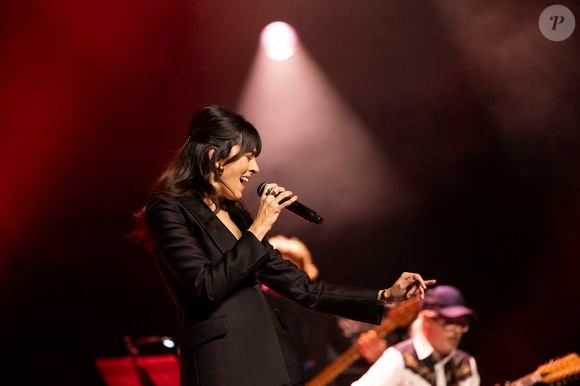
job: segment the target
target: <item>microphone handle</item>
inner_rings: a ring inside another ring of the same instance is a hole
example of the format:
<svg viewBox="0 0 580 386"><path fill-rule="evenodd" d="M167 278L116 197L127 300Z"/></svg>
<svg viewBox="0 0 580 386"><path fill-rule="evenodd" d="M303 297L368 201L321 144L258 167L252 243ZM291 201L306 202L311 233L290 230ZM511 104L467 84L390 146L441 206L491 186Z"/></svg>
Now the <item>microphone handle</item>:
<svg viewBox="0 0 580 386"><path fill-rule="evenodd" d="M323 222L323 218L319 214L313 210L297 201L286 207L286 209L303 218L311 222L316 224L320 224ZM279 203L281 204L290 199L291 198L286 198Z"/></svg>

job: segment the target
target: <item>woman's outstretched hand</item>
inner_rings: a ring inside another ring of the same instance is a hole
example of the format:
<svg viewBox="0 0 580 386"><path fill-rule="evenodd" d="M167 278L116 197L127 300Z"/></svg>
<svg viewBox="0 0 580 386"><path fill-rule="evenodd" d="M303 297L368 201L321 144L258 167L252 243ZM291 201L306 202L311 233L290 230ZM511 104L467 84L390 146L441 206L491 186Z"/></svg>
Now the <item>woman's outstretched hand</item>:
<svg viewBox="0 0 580 386"><path fill-rule="evenodd" d="M418 295L420 298L424 298L425 291L427 287L436 283L435 279L424 280L421 275L416 273L404 272L390 288L383 290L381 300L386 303L395 303Z"/></svg>
<svg viewBox="0 0 580 386"><path fill-rule="evenodd" d="M254 221L248 230L251 232L261 241L277 220L282 210L296 201L299 198L291 192L280 186L274 183L269 183L264 186L263 191L260 197L260 202ZM286 199L288 200L282 203L280 202Z"/></svg>

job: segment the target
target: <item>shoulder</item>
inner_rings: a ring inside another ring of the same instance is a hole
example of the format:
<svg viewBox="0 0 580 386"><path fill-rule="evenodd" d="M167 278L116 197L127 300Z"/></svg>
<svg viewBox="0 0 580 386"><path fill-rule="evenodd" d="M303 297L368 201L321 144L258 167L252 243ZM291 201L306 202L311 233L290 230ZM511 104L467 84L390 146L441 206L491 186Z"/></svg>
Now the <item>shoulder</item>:
<svg viewBox="0 0 580 386"><path fill-rule="evenodd" d="M375 363L373 366L379 368L384 372L388 372L393 374L402 370L406 367L404 356L400 351L395 348L392 346L387 348Z"/></svg>
<svg viewBox="0 0 580 386"><path fill-rule="evenodd" d="M377 385L384 386L405 384L404 374L405 366L400 352L393 347L389 347L358 381L352 384L354 386L373 386Z"/></svg>
<svg viewBox="0 0 580 386"><path fill-rule="evenodd" d="M148 203L145 210L147 222L151 225L153 223L164 220L176 220L180 219L184 220L195 215L195 213L200 210L196 207L200 206L191 198L158 196L151 199Z"/></svg>
<svg viewBox="0 0 580 386"><path fill-rule="evenodd" d="M419 372L423 365L419 359L415 350L412 339L408 339L395 345L393 349L398 351L404 363L405 368L410 369L415 372Z"/></svg>
<svg viewBox="0 0 580 386"><path fill-rule="evenodd" d="M148 218L155 214L159 212L166 211L172 211L183 207L182 198L177 198L165 196L156 196L149 201L146 206L146 213Z"/></svg>
<svg viewBox="0 0 580 386"><path fill-rule="evenodd" d="M153 211L159 208L162 208L166 206L176 206L180 204L180 198L176 198L167 196L155 196L149 200L146 206L146 210L149 211Z"/></svg>
<svg viewBox="0 0 580 386"><path fill-rule="evenodd" d="M414 353L414 348L413 343L411 339L407 339L393 346L393 348L403 354L412 353Z"/></svg>
<svg viewBox="0 0 580 386"><path fill-rule="evenodd" d="M146 212L153 212L157 210L162 210L167 209L178 208L191 209L189 210L199 211L206 207L201 198L196 195L189 197L175 197L160 195L162 196L155 196L149 200L146 206Z"/></svg>
<svg viewBox="0 0 580 386"><path fill-rule="evenodd" d="M457 379L462 380L470 377L477 374L476 364L475 359L471 355L466 352L461 350L457 350L452 359L454 364L455 371Z"/></svg>
<svg viewBox="0 0 580 386"><path fill-rule="evenodd" d="M456 351L453 357L453 361L457 363L464 362L469 362L473 357L468 353L464 351L460 350L456 350Z"/></svg>

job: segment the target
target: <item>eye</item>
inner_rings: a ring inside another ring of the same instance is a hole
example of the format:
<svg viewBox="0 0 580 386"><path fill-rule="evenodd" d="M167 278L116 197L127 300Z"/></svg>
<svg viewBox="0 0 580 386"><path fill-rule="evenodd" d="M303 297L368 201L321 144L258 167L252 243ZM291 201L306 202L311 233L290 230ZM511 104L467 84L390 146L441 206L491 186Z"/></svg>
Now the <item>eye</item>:
<svg viewBox="0 0 580 386"><path fill-rule="evenodd" d="M251 153L249 153L245 155L248 161L252 161L255 158L253 154Z"/></svg>

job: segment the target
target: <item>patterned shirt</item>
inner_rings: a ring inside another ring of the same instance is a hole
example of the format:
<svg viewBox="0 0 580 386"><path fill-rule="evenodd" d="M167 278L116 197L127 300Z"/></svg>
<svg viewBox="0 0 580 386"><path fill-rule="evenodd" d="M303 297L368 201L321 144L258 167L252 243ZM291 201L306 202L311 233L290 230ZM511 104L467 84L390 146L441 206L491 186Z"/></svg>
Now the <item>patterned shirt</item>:
<svg viewBox="0 0 580 386"><path fill-rule="evenodd" d="M480 379L476 365L475 359L468 354L460 350L456 350L440 360L436 360L433 354L434 349L423 335L419 333L416 336L387 349L382 355L358 381L354 382L351 386L480 386Z"/></svg>

